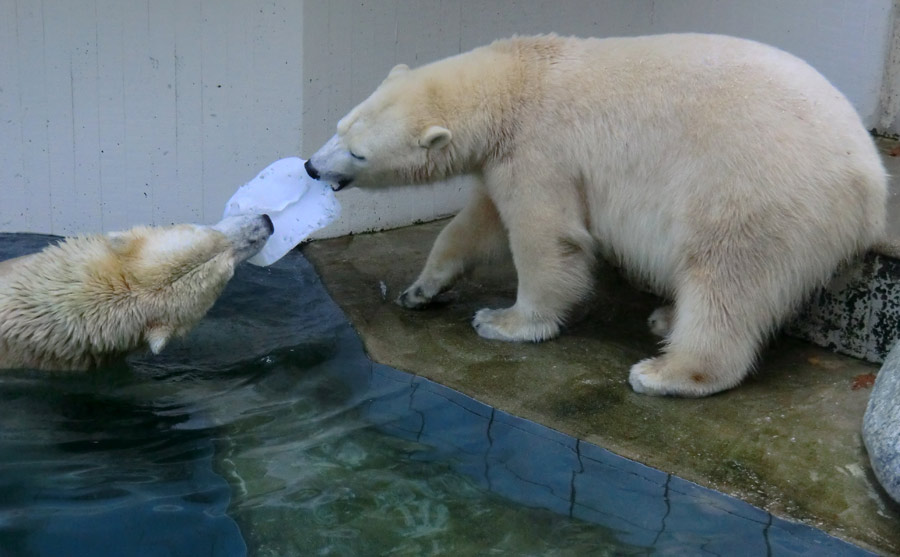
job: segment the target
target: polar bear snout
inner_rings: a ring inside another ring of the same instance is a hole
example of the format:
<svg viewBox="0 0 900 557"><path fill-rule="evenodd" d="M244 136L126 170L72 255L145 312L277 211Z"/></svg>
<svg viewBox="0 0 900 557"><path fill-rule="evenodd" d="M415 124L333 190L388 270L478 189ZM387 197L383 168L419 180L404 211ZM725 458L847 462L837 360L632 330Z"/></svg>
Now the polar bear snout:
<svg viewBox="0 0 900 557"><path fill-rule="evenodd" d="M236 251L243 249L253 252L248 257L256 254L263 246L274 231L274 225L271 219L268 215L263 214L250 220L243 230L241 235L233 243Z"/></svg>
<svg viewBox="0 0 900 557"><path fill-rule="evenodd" d="M311 155L304 165L307 173L311 178L328 183L334 191L339 191L354 182L361 168L366 165L366 158L351 152L341 137L335 135L315 153Z"/></svg>
<svg viewBox="0 0 900 557"><path fill-rule="evenodd" d="M306 171L310 178L317 180L321 177L319 172L312 163L311 160L307 160L304 165Z"/></svg>
<svg viewBox="0 0 900 557"><path fill-rule="evenodd" d="M353 182L353 178L342 174L332 173L323 177L318 168L313 164L311 159L304 164L305 170L310 177L316 180L326 181L335 192L339 191L348 185Z"/></svg>
<svg viewBox="0 0 900 557"><path fill-rule="evenodd" d="M272 233L274 233L274 225L270 217L264 214L262 217L264 224L265 229L269 237Z"/></svg>
<svg viewBox="0 0 900 557"><path fill-rule="evenodd" d="M337 179L337 184L331 184L332 189L336 192L339 191L351 183L354 179L345 177L341 177Z"/></svg>
<svg viewBox="0 0 900 557"><path fill-rule="evenodd" d="M268 215L244 215L225 218L211 228L223 233L231 245L235 255L235 259L239 262L251 257L260 251L274 231L274 224Z"/></svg>

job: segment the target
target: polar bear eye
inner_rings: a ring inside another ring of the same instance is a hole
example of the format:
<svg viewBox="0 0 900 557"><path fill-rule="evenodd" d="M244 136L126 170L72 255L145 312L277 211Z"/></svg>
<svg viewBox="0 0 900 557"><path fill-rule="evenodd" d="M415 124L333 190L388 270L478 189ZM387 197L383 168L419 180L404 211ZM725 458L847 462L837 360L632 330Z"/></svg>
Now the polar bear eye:
<svg viewBox="0 0 900 557"><path fill-rule="evenodd" d="M361 156L357 154L352 151L348 151L352 158L353 158L360 161L364 161L366 160L364 156Z"/></svg>

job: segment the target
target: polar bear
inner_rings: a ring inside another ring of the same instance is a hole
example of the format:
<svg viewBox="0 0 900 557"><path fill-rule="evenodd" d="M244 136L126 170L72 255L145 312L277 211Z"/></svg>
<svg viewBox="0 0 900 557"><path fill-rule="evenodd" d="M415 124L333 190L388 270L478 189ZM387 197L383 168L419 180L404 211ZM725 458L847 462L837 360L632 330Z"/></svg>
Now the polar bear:
<svg viewBox="0 0 900 557"><path fill-rule="evenodd" d="M308 174L331 183L332 187L431 182L466 173L480 180L467 204L439 235L419 277L397 300L409 309L423 307L476 263L510 247L518 277L517 298L511 308L478 310L472 322L479 335L491 339L534 342L552 338L592 290L596 256L604 256L675 304L653 314L652 327L666 338L661 355L633 365L628 381L636 392L654 395L704 396L737 386L751 371L763 342L815 287L824 283L840 263L865 250L882 237L886 216L886 175L872 140L848 100L815 70L795 56L757 42L718 35L674 34L628 38L584 39L554 36L516 37L414 69L398 65L371 95L339 121L336 134L307 162Z"/></svg>
<svg viewBox="0 0 900 557"><path fill-rule="evenodd" d="M124 232L69 238L38 253L0 262L0 368L28 368L48 370L82 370L96 366L145 345L158 354L170 339L187 333L208 311L233 275L235 265L257 253L272 233L272 222L266 215L226 218L215 226L181 225L166 227L138 227Z"/></svg>

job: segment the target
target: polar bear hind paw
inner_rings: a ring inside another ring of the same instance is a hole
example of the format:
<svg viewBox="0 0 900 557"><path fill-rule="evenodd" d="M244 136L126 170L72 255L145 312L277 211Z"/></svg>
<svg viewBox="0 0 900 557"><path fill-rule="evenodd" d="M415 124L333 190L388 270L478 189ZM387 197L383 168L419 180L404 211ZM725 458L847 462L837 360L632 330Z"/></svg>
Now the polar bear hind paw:
<svg viewBox="0 0 900 557"><path fill-rule="evenodd" d="M660 307L652 312L648 319L648 325L652 334L663 338L667 337L671 331L674 320L674 307L670 305Z"/></svg>
<svg viewBox="0 0 900 557"><path fill-rule="evenodd" d="M695 368L684 368L672 364L669 358L665 355L660 357L645 359L632 366L629 375L629 382L634 391L641 394L655 396L702 397L734 387L735 383L727 381L713 373Z"/></svg>
<svg viewBox="0 0 900 557"><path fill-rule="evenodd" d="M558 323L554 320L541 320L530 318L514 306L506 309L482 309L475 313L472 324L479 336L489 339L516 342L538 342L558 336L560 328Z"/></svg>

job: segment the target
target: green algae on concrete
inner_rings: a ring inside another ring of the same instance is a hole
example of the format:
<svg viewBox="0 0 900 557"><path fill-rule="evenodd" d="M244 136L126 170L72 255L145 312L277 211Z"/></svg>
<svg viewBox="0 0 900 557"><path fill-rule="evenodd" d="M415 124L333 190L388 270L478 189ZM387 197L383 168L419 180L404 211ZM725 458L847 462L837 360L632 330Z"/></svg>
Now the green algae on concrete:
<svg viewBox="0 0 900 557"><path fill-rule="evenodd" d="M555 340L539 344L506 343L479 338L469 323L477 308L509 306L515 299L515 274L510 263L483 266L445 295L437 306L423 311L405 310L392 301L418 274L435 237L446 221L372 234L309 243L302 249L322 276L327 288L358 330L373 360L438 381L495 407L596 444L621 455L740 498L780 516L800 520L882 553L900 553L900 510L883 493L870 472L859 434L869 388L853 389L859 377L878 372L878 366L838 355L804 342L780 338L764 352L758 372L736 390L699 400L647 397L633 393L626 382L631 364L658 351L657 340L647 331L646 318L660 300L635 290L609 271L599 281L598 296L586 309L588 316Z"/></svg>

